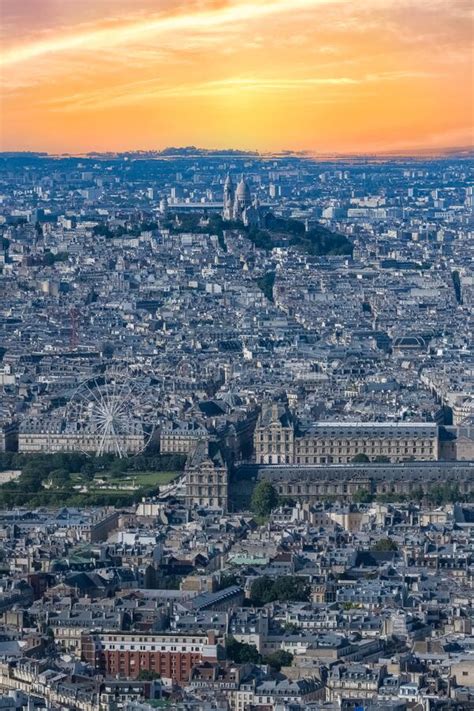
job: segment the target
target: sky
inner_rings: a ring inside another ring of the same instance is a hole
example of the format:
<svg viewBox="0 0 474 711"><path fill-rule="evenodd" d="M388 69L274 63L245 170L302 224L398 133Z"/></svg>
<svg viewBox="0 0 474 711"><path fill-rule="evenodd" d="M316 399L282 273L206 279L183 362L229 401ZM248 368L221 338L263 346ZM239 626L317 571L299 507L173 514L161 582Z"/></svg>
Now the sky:
<svg viewBox="0 0 474 711"><path fill-rule="evenodd" d="M170 146L194 145L205 148L232 148L263 151L304 150L316 153L358 153L429 149L473 145L473 5L471 0L0 0L0 83L0 149L79 153L90 151L154 150Z"/></svg>

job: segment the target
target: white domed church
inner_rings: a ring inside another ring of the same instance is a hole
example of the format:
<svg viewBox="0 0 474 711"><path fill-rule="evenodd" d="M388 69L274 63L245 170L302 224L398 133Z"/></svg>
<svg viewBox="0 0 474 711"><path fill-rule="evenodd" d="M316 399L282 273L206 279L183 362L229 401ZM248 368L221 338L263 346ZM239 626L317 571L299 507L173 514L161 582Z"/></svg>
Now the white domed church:
<svg viewBox="0 0 474 711"><path fill-rule="evenodd" d="M248 183L242 178L235 189L230 174L227 174L224 185L223 206L223 220L236 220L241 221L247 226L258 226L260 223L260 206L256 197L253 201Z"/></svg>

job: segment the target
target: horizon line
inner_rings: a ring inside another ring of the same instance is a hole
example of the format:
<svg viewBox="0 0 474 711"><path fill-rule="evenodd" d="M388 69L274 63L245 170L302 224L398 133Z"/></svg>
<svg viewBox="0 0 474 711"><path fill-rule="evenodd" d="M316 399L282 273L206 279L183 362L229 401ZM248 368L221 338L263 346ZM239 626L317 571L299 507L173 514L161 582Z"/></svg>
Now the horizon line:
<svg viewBox="0 0 474 711"><path fill-rule="evenodd" d="M220 148L207 148L191 145L169 146L162 148L140 148L99 150L50 152L46 150L17 148L19 149L0 150L0 156L19 155L36 155L42 157L58 158L71 157L103 156L132 154L139 155L155 154L167 157L173 155L172 151L181 152L186 151L191 155L193 150L197 153L212 154L219 154L228 153L238 157L239 155L265 157L269 156L290 157L322 158L330 156L337 157L370 157L391 156L396 157L400 156L407 157L446 155L458 153L474 153L474 143L468 145L464 144L451 146L406 148L357 151L337 151L333 150L319 151L308 149L293 150L287 149L261 151L257 149L252 150L232 147Z"/></svg>

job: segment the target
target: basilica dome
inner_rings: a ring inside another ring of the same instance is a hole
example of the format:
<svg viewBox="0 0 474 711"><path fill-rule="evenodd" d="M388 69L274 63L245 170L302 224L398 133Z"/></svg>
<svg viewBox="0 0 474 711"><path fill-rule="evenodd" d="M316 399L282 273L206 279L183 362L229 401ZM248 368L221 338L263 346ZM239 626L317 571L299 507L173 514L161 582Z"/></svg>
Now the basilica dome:
<svg viewBox="0 0 474 711"><path fill-rule="evenodd" d="M237 198L243 199L246 201L251 201L251 196L250 189L246 181L242 179L237 186L235 194Z"/></svg>

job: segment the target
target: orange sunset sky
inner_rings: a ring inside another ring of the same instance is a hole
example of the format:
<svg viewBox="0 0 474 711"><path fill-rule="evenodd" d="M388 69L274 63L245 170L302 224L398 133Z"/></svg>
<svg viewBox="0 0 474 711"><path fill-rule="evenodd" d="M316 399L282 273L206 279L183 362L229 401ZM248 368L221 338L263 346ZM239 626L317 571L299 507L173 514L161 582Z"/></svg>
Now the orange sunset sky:
<svg viewBox="0 0 474 711"><path fill-rule="evenodd" d="M348 152L434 149L472 144L473 33L472 0L1 0L1 149L61 152L150 149L193 144L201 147L254 149L265 151L288 149L321 152Z"/></svg>

